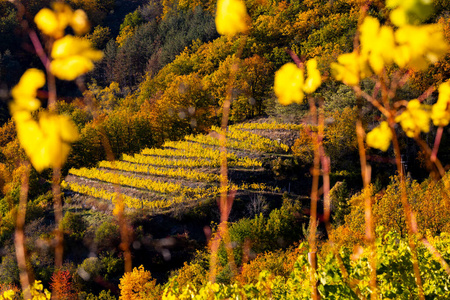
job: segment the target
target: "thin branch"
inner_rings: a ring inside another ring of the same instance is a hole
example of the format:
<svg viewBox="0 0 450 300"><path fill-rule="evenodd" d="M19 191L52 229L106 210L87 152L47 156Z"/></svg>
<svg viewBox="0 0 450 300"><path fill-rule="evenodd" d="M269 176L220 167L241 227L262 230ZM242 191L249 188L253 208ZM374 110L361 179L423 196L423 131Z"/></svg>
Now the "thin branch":
<svg viewBox="0 0 450 300"><path fill-rule="evenodd" d="M378 295L377 279L376 264L377 264L376 257L375 232L375 228L373 219L372 206L372 200L370 195L366 195L364 200L365 206L365 236L366 240L369 245L370 255L369 259L370 269L370 286L372 291L371 295L371 299L377 299ZM360 159L361 170L361 174L363 182L364 189L368 188L369 184L371 180L371 169L367 162L364 140L365 133L362 124L361 116L360 114L356 124L356 129L358 146Z"/></svg>
<svg viewBox="0 0 450 300"><path fill-rule="evenodd" d="M311 195L309 235L308 239L309 247L308 259L310 266L310 282L312 293L312 299L314 300L321 299L318 290L318 282L316 277L317 263L317 243L316 239L317 221L317 213L318 191L319 187L320 165L320 150L321 138L323 135L323 126L319 125L318 132L313 132L314 162L311 172L313 177ZM317 109L312 98L308 98L310 106L310 113L312 118L317 118ZM319 123L319 119L315 122Z"/></svg>
<svg viewBox="0 0 450 300"><path fill-rule="evenodd" d="M294 51L290 49L286 49L287 55L288 53L291 57L293 61L294 61L298 68L303 69L304 65L300 58L297 55Z"/></svg>
<svg viewBox="0 0 450 300"><path fill-rule="evenodd" d="M399 174L400 181L401 199L402 205L404 210L404 214L406 219L406 223L408 231L408 243L411 250L413 269L416 283L418 287L419 299L421 300L425 300L422 279L420 273L416 244L414 236L418 235L418 228L416 220L410 205L407 198L406 182L403 167L401 161L401 155L400 148L396 133L394 127L395 121L392 116L388 121L392 134L392 142L394 147L394 151L396 160L397 170Z"/></svg>
<svg viewBox="0 0 450 300"><path fill-rule="evenodd" d="M427 98L431 96L431 94L435 91L435 87L434 86L430 86L424 93L417 98L420 102L422 102L427 99Z"/></svg>
<svg viewBox="0 0 450 300"><path fill-rule="evenodd" d="M47 71L47 72L51 72L49 71L50 67L50 61L44 50L40 41L35 31L33 30L29 30L28 34L36 51L36 53L40 59Z"/></svg>
<svg viewBox="0 0 450 300"><path fill-rule="evenodd" d="M362 89L358 86L353 86L353 88L356 94L359 95L365 99L375 107L384 115L387 117L391 116L390 115L390 112L386 109L374 98L365 92L361 90Z"/></svg>
<svg viewBox="0 0 450 300"><path fill-rule="evenodd" d="M31 299L30 289L31 277L28 271L26 260L27 254L26 256L25 238L24 229L26 212L27 200L29 188L29 182L30 166L27 161L25 164L25 169L22 175L19 203L16 220L15 239L14 238L15 246L16 256L19 269L19 273L20 281L24 295L24 299Z"/></svg>
<svg viewBox="0 0 450 300"><path fill-rule="evenodd" d="M434 163L437 159L437 155L440 143L442 138L443 132L443 127L439 127L437 130L437 131L433 148L430 158L430 161Z"/></svg>
<svg viewBox="0 0 450 300"><path fill-rule="evenodd" d="M441 265L449 276L450 276L450 267L443 257L442 256L437 250L428 240L425 236L421 240L421 241L425 246L432 254L435 258L437 260L441 263Z"/></svg>
<svg viewBox="0 0 450 300"><path fill-rule="evenodd" d="M228 196L228 168L227 159L226 136L233 93L233 86L235 82L239 67L240 66L236 63L231 66L230 73L227 84L227 92L223 105L221 127L221 131L219 132L220 158L221 165L220 168L220 195L219 206L221 217L221 222L218 229L218 233L212 242L211 247L210 274L210 281L215 282L217 263L217 252L219 248L221 239L224 240L230 266L233 274L237 274L237 268L235 264L227 223L234 199L235 191L231 192ZM241 57L247 38L245 34L240 42L240 44L236 56L237 60Z"/></svg>
<svg viewBox="0 0 450 300"><path fill-rule="evenodd" d="M60 186L61 174L61 170L60 166L56 166L53 168L52 185L53 200L55 219L56 226L55 233L55 238L56 242L55 249L55 268L61 268L63 263L63 253L64 249L63 244L63 231L62 224L63 214L61 194Z"/></svg>
<svg viewBox="0 0 450 300"><path fill-rule="evenodd" d="M434 165L437 169L439 174L439 176L435 176L437 180L445 176L445 170L440 161L435 154L433 157L433 151L438 151L434 149L432 150L431 150L427 143L424 141L419 137L415 137L415 140L417 143L427 155L429 158L430 156L430 162L434 164ZM434 172L432 169L429 171ZM436 145L436 140L435 142L435 147ZM438 132L439 134L439 129ZM438 144L437 147L439 146Z"/></svg>

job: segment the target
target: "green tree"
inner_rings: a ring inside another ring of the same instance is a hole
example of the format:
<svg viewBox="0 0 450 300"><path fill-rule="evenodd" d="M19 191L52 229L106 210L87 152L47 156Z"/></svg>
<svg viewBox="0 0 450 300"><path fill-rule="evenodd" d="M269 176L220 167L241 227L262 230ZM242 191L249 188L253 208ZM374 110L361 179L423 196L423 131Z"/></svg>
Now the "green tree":
<svg viewBox="0 0 450 300"><path fill-rule="evenodd" d="M104 49L111 38L111 32L109 27L104 27L100 25L99 25L94 28L93 32L87 35L86 36L87 39L91 41L93 47L97 49Z"/></svg>

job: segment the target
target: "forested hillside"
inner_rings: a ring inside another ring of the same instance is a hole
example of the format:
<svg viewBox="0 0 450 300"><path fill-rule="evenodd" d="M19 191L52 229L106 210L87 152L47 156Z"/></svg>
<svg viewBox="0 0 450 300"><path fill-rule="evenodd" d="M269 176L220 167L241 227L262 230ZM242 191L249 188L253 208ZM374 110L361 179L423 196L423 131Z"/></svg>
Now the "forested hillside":
<svg viewBox="0 0 450 300"><path fill-rule="evenodd" d="M321 1L237 0L68 0L62 1L2 0L0 8L0 299L380 299L446 299L450 297L450 206L448 193L450 98L450 4L448 0L367 2L348 0Z"/></svg>

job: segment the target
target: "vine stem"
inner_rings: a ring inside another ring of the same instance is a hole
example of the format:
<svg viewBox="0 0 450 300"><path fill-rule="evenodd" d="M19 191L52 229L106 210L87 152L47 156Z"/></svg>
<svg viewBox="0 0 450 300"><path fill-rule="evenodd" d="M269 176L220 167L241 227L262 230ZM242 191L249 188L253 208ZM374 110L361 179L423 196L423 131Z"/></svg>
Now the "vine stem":
<svg viewBox="0 0 450 300"><path fill-rule="evenodd" d="M443 127L441 126L442 127L438 127L434 144L432 152L431 151L430 161L434 163L437 159L437 155L440 143L442 138L443 132Z"/></svg>
<svg viewBox="0 0 450 300"><path fill-rule="evenodd" d="M16 218L15 239L14 239L16 254L17 261L19 269L19 273L20 281L24 295L24 299L31 299L30 287L31 277L28 271L26 260L26 256L25 237L24 230L26 211L27 200L29 188L29 182L30 166L28 162L25 162L25 169L22 174L22 180L20 192L19 204Z"/></svg>
<svg viewBox="0 0 450 300"><path fill-rule="evenodd" d="M319 141L323 141L323 136L318 138L319 148L320 160L322 167L323 186L324 208L324 219L325 225L333 251L334 255L336 259L343 278L344 283L361 299L366 299L359 289L357 285L354 280L349 277L348 272L345 266L334 241L334 237L332 232L330 220L331 210L330 187L330 158L326 154L323 145L324 144ZM319 120L319 126L325 128L323 112L321 112ZM323 107L323 101L321 101L321 107Z"/></svg>
<svg viewBox="0 0 450 300"><path fill-rule="evenodd" d="M52 181L52 191L56 226L55 231L55 267L58 268L62 267L63 259L63 232L62 223L63 215L61 193L60 185L61 177L61 165L57 165L53 168ZM48 108L51 113L56 112L56 104L57 94L55 77L50 71L50 60L46 54L44 49L35 31L30 28L26 20L20 20L24 30L28 32L29 37L37 54L44 66L47 72L48 92ZM11 1L15 4L19 11L18 17L22 19L25 12L24 6L18 1ZM50 40L50 47L53 41ZM63 152L61 148L59 152Z"/></svg>
<svg viewBox="0 0 450 300"><path fill-rule="evenodd" d="M62 267L63 261L63 249L64 251L63 242L63 225L62 227L63 212L61 194L60 184L61 176L61 170L60 166L56 166L53 168L52 185L53 201L56 227L55 230L55 243L56 241L55 250L55 266L57 269Z"/></svg>
<svg viewBox="0 0 450 300"><path fill-rule="evenodd" d="M354 86L353 88L356 93L356 94L361 96L369 102L375 107L384 115L387 117L391 116L390 115L390 112L384 107L374 98L365 92L361 90L362 89L358 86Z"/></svg>
<svg viewBox="0 0 450 300"><path fill-rule="evenodd" d="M217 254L220 245L220 241L223 240L226 248L228 260L233 274L237 274L237 268L235 262L230 238L228 228L228 219L232 206L236 192L235 190L228 194L228 173L226 137L233 94L233 85L236 79L236 76L239 66L236 62L231 67L227 85L227 91L223 105L221 125L221 129L219 133L220 165L220 193L219 206L221 218L217 234L211 244L211 249L210 270L209 279L211 282L215 282L217 267ZM247 38L245 34L240 42L240 44L236 56L237 60L241 57Z"/></svg>
<svg viewBox="0 0 450 300"><path fill-rule="evenodd" d="M28 34L36 51L36 53L40 59L47 71L49 73L50 61L44 50L36 33L34 30L29 30Z"/></svg>
<svg viewBox="0 0 450 300"><path fill-rule="evenodd" d="M312 299L316 300L320 299L320 295L318 291L318 282L316 277L317 265L317 243L316 239L317 223L317 208L319 183L320 169L320 150L321 138L323 135L323 126L319 124L318 133L313 133L314 160L313 167L311 171L313 178L312 182L311 199L310 219L309 234L308 238L309 246L308 260L310 265L310 285L312 293ZM310 113L311 117L315 119L316 123L319 123L316 106L312 98L309 98Z"/></svg>
<svg viewBox="0 0 450 300"><path fill-rule="evenodd" d="M372 204L372 200L370 195L366 191L364 200L365 206L365 239L369 246L370 254L369 262L370 266L370 286L372 291L371 295L371 299L374 300L378 298L377 276L376 267L377 263L375 239L375 228L373 219ZM364 189L367 189L370 183L371 179L371 168L367 163L367 159L364 144L364 137L365 133L362 125L361 116L360 116L356 124L356 129L358 145L360 160L361 170L361 174L363 182Z"/></svg>
<svg viewBox="0 0 450 300"><path fill-rule="evenodd" d="M388 119L389 126L391 130L392 136L392 141L394 149L396 164L400 179L401 199L402 205L404 209L405 218L408 231L408 243L411 250L413 269L416 283L418 287L418 294L420 300L425 300L422 280L420 274L416 245L414 237L418 234L418 228L417 223L410 205L407 198L406 182L402 165L401 160L401 154L399 145L396 133L394 127L395 121L393 116Z"/></svg>
<svg viewBox="0 0 450 300"><path fill-rule="evenodd" d="M387 94L383 92L383 82L378 81L374 87L373 96L371 96L365 92L358 86L354 86L353 89L356 95L358 106L358 119L356 123L356 129L358 148L360 160L361 172L364 190L368 189L371 179L371 168L367 163L367 159L364 141L365 133L362 122L363 115L362 114L362 108L361 99L364 98L377 108L386 116L391 116L390 112L381 105L375 98L381 89L382 94ZM370 270L370 275L371 299L376 300L378 297L377 272L376 268L377 264L377 251L375 242L376 236L372 208L372 198L366 191L364 199L365 221L365 238L369 248L370 254L369 260ZM366 13L368 7L365 7L364 14Z"/></svg>
<svg viewBox="0 0 450 300"><path fill-rule="evenodd" d="M433 150L429 148L429 147L426 142L419 138L420 137L415 137L415 141L430 158L430 162L435 166L438 171L439 174L435 176L436 179L443 178L445 175L445 170L441 163L436 154L438 148L442 134L441 132L441 136L437 136L435 142L435 146ZM436 172L432 169L431 168L432 175ZM439 130L438 128L438 133L436 134L439 134ZM432 165L429 167L432 168Z"/></svg>
<svg viewBox="0 0 450 300"><path fill-rule="evenodd" d="M63 217L63 209L60 184L61 180L61 164L59 163L53 167L52 182L52 189L54 210L56 227L55 230L55 266L57 269L62 267L63 263L64 248L63 244L64 242L63 227L62 223ZM56 81L54 75L48 70L48 66L46 66L47 71L48 91L48 108L51 113L56 113L56 97L57 99ZM62 154L62 142L59 150Z"/></svg>

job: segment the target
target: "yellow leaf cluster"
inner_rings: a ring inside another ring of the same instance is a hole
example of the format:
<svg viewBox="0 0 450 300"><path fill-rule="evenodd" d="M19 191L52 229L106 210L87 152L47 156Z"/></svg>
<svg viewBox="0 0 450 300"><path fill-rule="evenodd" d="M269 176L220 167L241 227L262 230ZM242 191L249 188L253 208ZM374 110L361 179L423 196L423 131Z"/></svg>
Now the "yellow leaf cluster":
<svg viewBox="0 0 450 300"><path fill-rule="evenodd" d="M416 99L409 101L407 108L403 113L396 117L396 122L399 122L408 137L416 137L422 132L428 133L429 131L430 115L428 106L420 103L418 99Z"/></svg>
<svg viewBox="0 0 450 300"><path fill-rule="evenodd" d="M41 282L41 281L35 281L31 286L31 288L28 288L28 292L32 295L30 299L35 300L50 300L51 298L51 294L46 288L45 290ZM18 299L19 296L14 289L10 289L3 292L0 296L0 300L11 300Z"/></svg>
<svg viewBox="0 0 450 300"><path fill-rule="evenodd" d="M377 19L370 17L366 17L359 30L361 34L360 38L361 44L361 55L367 57L370 65L376 74L380 74L386 64L390 64L393 60L393 49L395 48L394 37L394 33L392 28L387 26L380 26L379 22Z"/></svg>
<svg viewBox="0 0 450 300"><path fill-rule="evenodd" d="M90 25L86 13L80 9L73 11L70 6L60 2L55 2L53 5L53 10L46 8L41 9L36 15L34 20L37 26L43 33L56 39L63 37L64 35L65 28L70 25L77 35L81 35L88 32L90 28Z"/></svg>
<svg viewBox="0 0 450 300"><path fill-rule="evenodd" d="M215 21L217 30L219 34L231 36L248 31L248 21L249 17L244 3L242 0L219 0L217 4L217 8Z"/></svg>
<svg viewBox="0 0 450 300"><path fill-rule="evenodd" d="M431 113L431 117L435 126L439 126L441 127L449 125L450 119L449 103L450 101L450 82L448 81L440 85L439 89L439 93L438 100L432 107Z"/></svg>
<svg viewBox="0 0 450 300"><path fill-rule="evenodd" d="M395 33L395 39L398 45L394 50L394 60L397 65L401 67L408 66L415 70L423 70L427 68L429 64L437 62L441 57L445 55L449 48L444 36L443 29L441 24L429 24L418 26L406 25L398 29Z"/></svg>
<svg viewBox="0 0 450 300"><path fill-rule="evenodd" d="M306 64L308 76L305 81L304 75L304 71L298 67L293 63L288 63L282 66L275 74L274 91L279 101L283 105L288 105L295 102L299 104L303 102L304 93L312 93L322 84L320 73L317 68L317 63L316 59L310 59Z"/></svg>
<svg viewBox="0 0 450 300"><path fill-rule="evenodd" d="M91 49L91 43L87 40L68 35L54 42L51 54L53 60L50 65L51 72L57 77L64 80L73 80L82 75L88 72L94 68L93 62L102 59L103 55L102 51Z"/></svg>
<svg viewBox="0 0 450 300"><path fill-rule="evenodd" d="M43 72L37 69L29 69L24 73L19 82L13 89L12 93L14 100L10 105L10 110L13 118L16 124L17 135L21 145L25 151L36 170L41 171L45 168L53 166L61 166L65 161L70 150L70 144L78 139L78 131L76 127L68 117L45 112L40 112L38 122L34 119L31 113L40 107L40 101L36 99L37 89L41 87L45 84L45 76Z"/></svg>
<svg viewBox="0 0 450 300"><path fill-rule="evenodd" d="M379 149L386 152L390 145L392 138L392 133L387 122L386 123L385 121L380 123L380 125L367 134L366 141L368 145L369 146L373 148Z"/></svg>
<svg viewBox="0 0 450 300"><path fill-rule="evenodd" d="M450 109L449 105L450 101L450 82L448 81L443 83L439 87L439 92L438 101L432 106L421 104L419 100L416 99L409 101L405 111L396 117L395 121L399 123L407 136L413 138L418 136L422 132L429 133L430 125L430 119L432 120L434 125L441 127L447 126L450 122ZM380 125L367 134L366 141L370 147L386 151L389 147L392 136L388 123L383 121Z"/></svg>
<svg viewBox="0 0 450 300"><path fill-rule="evenodd" d="M365 18L359 29L360 34L360 51L355 51L351 53L343 54L338 57L338 63L332 63L331 66L335 78L343 82L348 85L358 85L360 80L372 75L372 71L376 74L381 74L385 67L395 62L398 66L402 68L406 67L415 70L423 70L431 63L438 61L448 51L448 45L444 37L442 26L439 24L430 24L417 26L409 25L404 25L394 32L393 28L388 26L381 26L378 20L370 16Z"/></svg>

